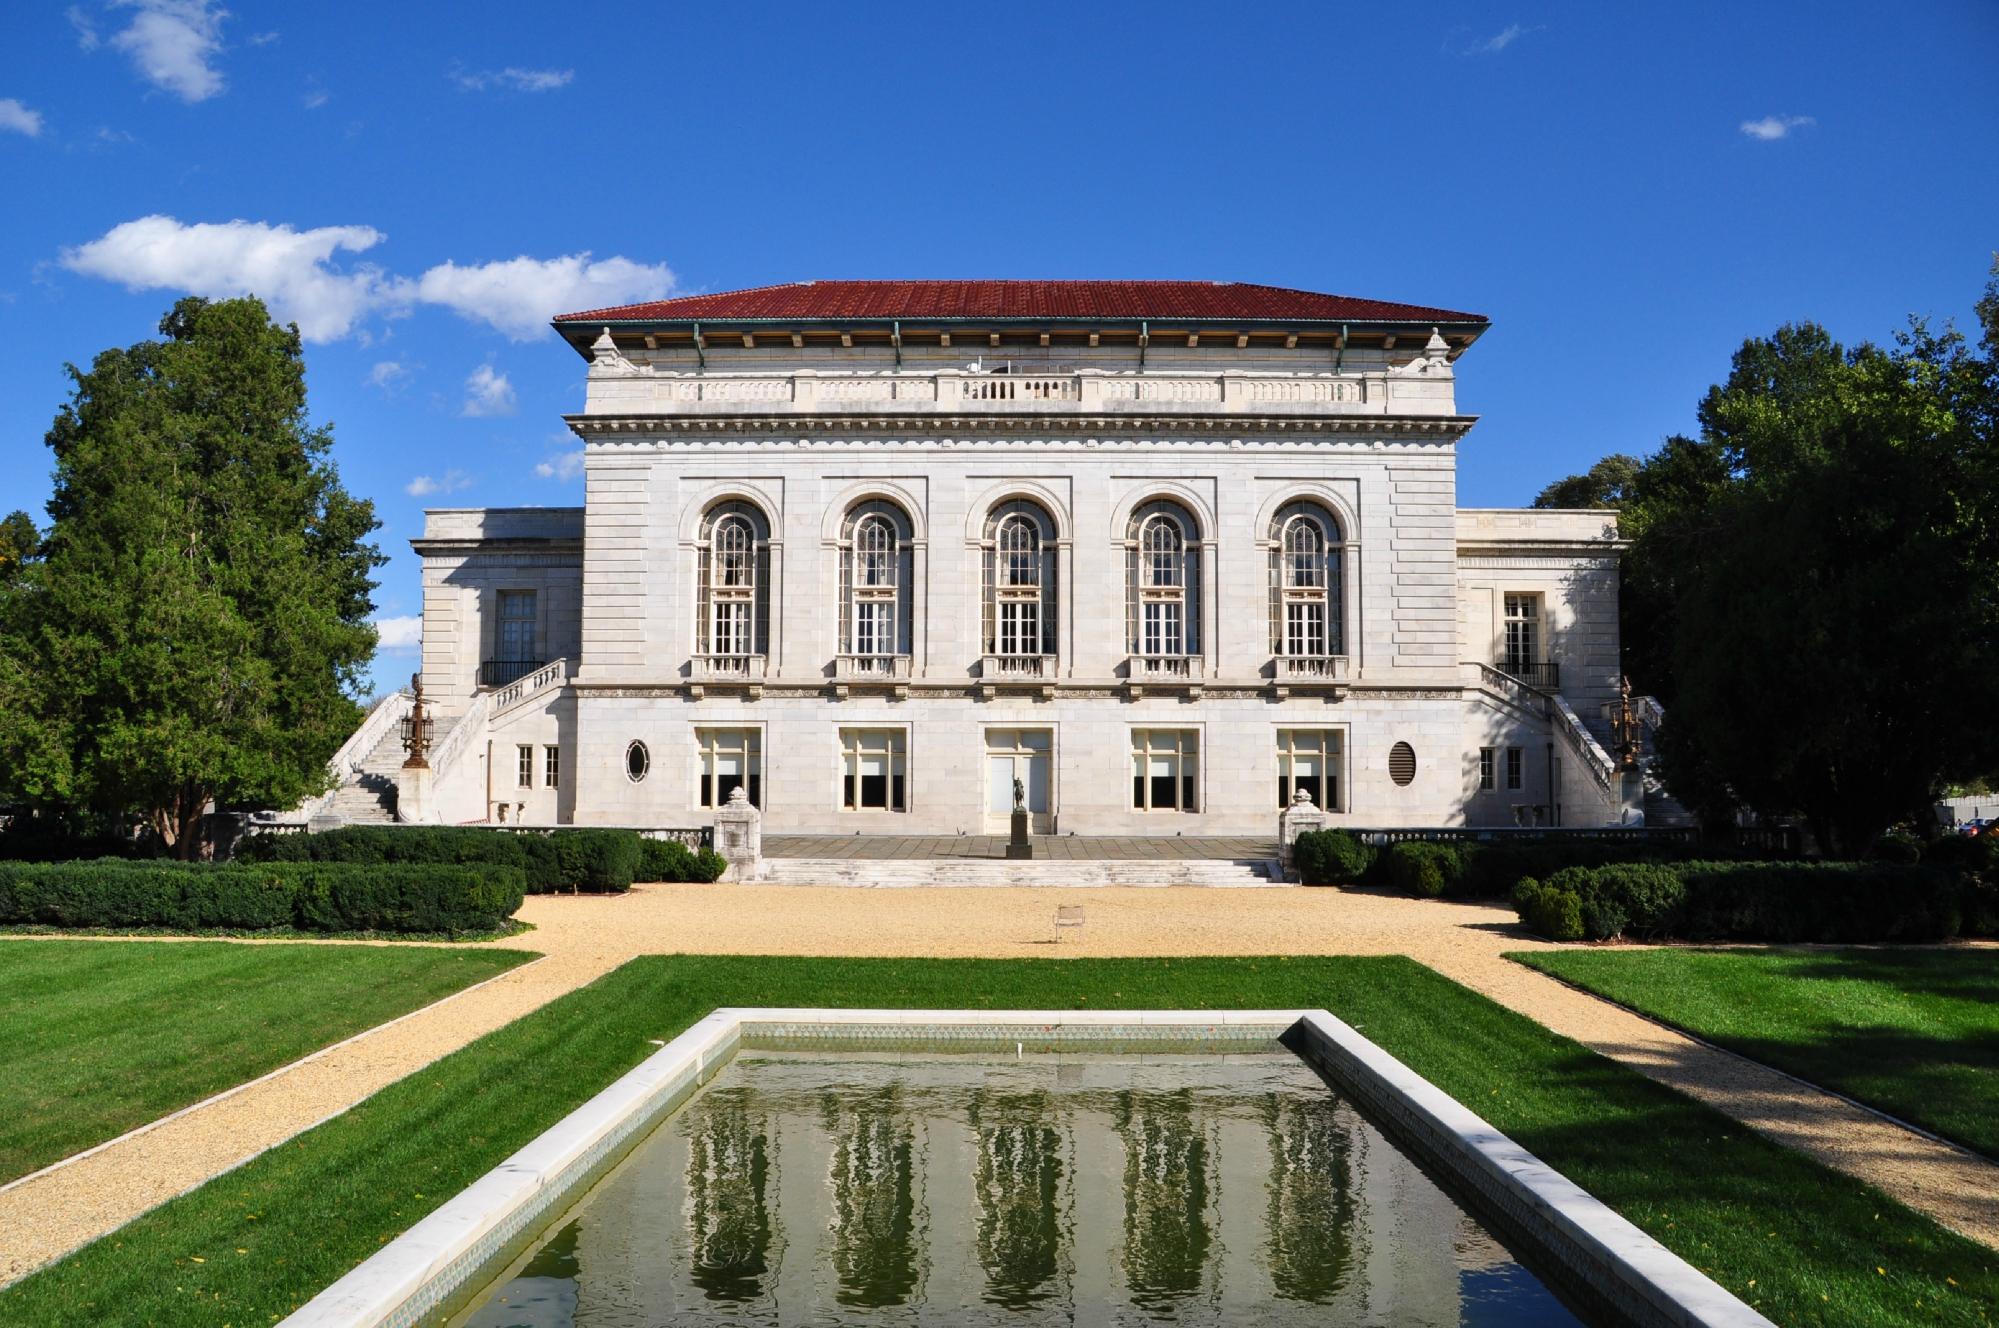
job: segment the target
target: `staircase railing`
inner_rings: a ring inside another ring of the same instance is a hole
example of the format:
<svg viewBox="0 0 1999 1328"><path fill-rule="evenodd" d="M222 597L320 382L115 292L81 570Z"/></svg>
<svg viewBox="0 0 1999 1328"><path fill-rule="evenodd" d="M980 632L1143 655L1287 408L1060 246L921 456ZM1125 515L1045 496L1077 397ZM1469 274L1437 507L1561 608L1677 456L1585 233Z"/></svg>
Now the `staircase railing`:
<svg viewBox="0 0 1999 1328"><path fill-rule="evenodd" d="M443 739L431 752L428 759L433 772L433 781L440 786L474 740L474 735L484 733L491 718L493 693L480 693Z"/></svg>
<svg viewBox="0 0 1999 1328"><path fill-rule="evenodd" d="M491 693L491 718L497 718L553 687L566 682L571 674L567 659L557 659Z"/></svg>
<svg viewBox="0 0 1999 1328"><path fill-rule="evenodd" d="M362 766L379 744L409 713L413 698L407 690L396 690L380 698L364 717L362 722L328 762L328 769L334 780L333 786L324 793L308 800L283 819L287 821L300 820L307 822L328 809L337 793Z"/></svg>
<svg viewBox="0 0 1999 1328"><path fill-rule="evenodd" d="M1618 787L1619 777L1616 762L1589 731L1572 707L1560 695L1552 695L1550 717L1553 726L1563 737L1609 805L1619 803L1619 796L1614 790Z"/></svg>

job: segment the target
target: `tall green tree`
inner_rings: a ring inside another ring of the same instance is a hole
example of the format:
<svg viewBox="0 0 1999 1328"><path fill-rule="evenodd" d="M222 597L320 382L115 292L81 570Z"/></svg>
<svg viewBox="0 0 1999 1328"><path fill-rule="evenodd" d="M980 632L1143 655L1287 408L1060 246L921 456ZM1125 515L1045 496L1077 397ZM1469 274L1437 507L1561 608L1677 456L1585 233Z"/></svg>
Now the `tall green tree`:
<svg viewBox="0 0 1999 1328"><path fill-rule="evenodd" d="M1585 473L1566 477L1545 487L1534 500L1532 506L1539 509L1617 509L1624 506L1643 464L1639 458L1621 453L1605 457L1597 462Z"/></svg>
<svg viewBox="0 0 1999 1328"><path fill-rule="evenodd" d="M114 825L142 821L182 857L198 852L200 819L210 805L289 806L327 786L326 762L359 720L355 695L377 639L370 625L372 570L384 560L368 537L378 525L371 504L346 492L330 459L331 430L309 422L299 333L272 323L261 301L188 299L176 304L159 326L163 338L101 353L87 371L69 367L75 390L46 435L57 465L42 558L28 567L4 609L7 663L0 676L0 796L63 815L89 814Z"/></svg>
<svg viewBox="0 0 1999 1328"><path fill-rule="evenodd" d="M1671 440L1634 479L1623 526L1634 541L1626 571L1627 663L1637 683L1661 696L1668 713L1660 749L1669 785L1691 805L1712 810L1734 801L1764 812L1802 813L1829 849L1858 853L1888 824L1922 813L1941 786L1999 768L1999 732L1983 719L1999 656L1999 264L1980 306L1981 347L1918 322L1891 347L1841 347L1820 327L1799 324L1746 343L1699 408L1700 438Z"/></svg>
<svg viewBox="0 0 1999 1328"><path fill-rule="evenodd" d="M39 533L31 517L24 511L16 510L0 520L0 586L13 581L26 563L36 555L40 541Z"/></svg>

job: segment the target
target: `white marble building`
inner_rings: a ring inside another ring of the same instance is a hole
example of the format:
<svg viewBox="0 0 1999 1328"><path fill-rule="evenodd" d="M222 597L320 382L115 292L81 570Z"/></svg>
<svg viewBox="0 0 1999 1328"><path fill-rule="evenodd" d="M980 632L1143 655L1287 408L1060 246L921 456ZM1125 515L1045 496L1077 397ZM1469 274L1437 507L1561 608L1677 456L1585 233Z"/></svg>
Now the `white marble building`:
<svg viewBox="0 0 1999 1328"><path fill-rule="evenodd" d="M1457 405L1457 360L1488 326L1480 315L1255 286L1184 282L817 282L567 315L555 327L588 364L585 408L567 420L584 445L584 508L432 510L424 532L423 684L438 713L436 813L448 822L701 826L740 781L765 813L765 833L941 835L1003 831L1018 777L1040 830L1088 835L1265 835L1298 788L1349 826L1632 823L1636 793L1608 756L1606 712L1618 689L1618 535L1606 513L1459 509L1455 453L1476 420Z"/></svg>

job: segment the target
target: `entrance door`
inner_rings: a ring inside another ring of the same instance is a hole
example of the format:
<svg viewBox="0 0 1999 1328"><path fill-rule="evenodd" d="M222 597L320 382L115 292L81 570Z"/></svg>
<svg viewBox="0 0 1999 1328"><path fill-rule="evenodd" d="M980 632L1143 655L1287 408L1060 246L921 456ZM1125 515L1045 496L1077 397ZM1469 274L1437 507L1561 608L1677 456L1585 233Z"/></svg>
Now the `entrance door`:
<svg viewBox="0 0 1999 1328"><path fill-rule="evenodd" d="M990 729L987 733L987 794L984 829L989 834L1009 834L1014 803L1014 780L1019 780L1023 788L1032 834L1052 833L1053 821L1050 755L1053 740L1050 729Z"/></svg>

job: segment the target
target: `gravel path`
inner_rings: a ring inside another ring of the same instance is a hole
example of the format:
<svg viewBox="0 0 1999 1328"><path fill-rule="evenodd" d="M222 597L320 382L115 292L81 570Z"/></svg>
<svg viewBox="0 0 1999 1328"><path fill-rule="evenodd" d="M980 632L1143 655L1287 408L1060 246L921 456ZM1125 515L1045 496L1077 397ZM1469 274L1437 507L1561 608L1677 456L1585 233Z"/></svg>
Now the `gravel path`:
<svg viewBox="0 0 1999 1328"><path fill-rule="evenodd" d="M1691 1039L1499 956L1507 950L1554 948L1518 932L1510 908L1327 890L1219 891L1189 888L1073 890L1019 889L861 891L849 888L656 886L621 897L531 897L520 915L537 930L491 944L542 952L548 957L352 1040L243 1089L0 1190L0 1285L65 1253L338 1112L429 1062L644 953L1007 957L1401 953L1883 1191L1969 1237L1999 1249L1999 1165L1890 1122L1829 1093ZM1055 932L1056 907L1082 906L1084 925Z"/></svg>

